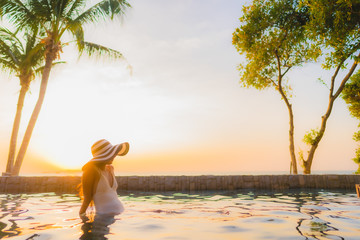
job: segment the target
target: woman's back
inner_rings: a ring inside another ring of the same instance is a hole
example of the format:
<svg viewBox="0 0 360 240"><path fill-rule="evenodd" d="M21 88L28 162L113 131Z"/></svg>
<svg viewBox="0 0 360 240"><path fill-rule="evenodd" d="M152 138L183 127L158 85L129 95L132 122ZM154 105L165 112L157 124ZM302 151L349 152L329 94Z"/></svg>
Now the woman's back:
<svg viewBox="0 0 360 240"><path fill-rule="evenodd" d="M124 207L118 198L116 190L118 185L116 180L112 171L108 167L108 169L98 171L100 176L93 198L96 211L97 214L114 214L114 215L122 213L124 211Z"/></svg>

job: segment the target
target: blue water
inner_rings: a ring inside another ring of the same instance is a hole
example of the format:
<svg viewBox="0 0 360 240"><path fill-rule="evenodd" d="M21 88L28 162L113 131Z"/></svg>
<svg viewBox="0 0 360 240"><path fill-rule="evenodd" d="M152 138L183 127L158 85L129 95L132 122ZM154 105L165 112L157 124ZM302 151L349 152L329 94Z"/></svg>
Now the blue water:
<svg viewBox="0 0 360 240"><path fill-rule="evenodd" d="M258 191L178 193L132 193L124 192L119 195L127 210L121 215L111 218L96 216L94 222L83 224L77 216L80 205L80 200L76 195L68 194L59 195L52 193L12 195L0 195L0 238L19 239L117 239L181 240L200 239L214 240L241 239L360 239L360 201L354 192L326 191L319 190L312 192L302 191L282 192L266 192Z"/></svg>

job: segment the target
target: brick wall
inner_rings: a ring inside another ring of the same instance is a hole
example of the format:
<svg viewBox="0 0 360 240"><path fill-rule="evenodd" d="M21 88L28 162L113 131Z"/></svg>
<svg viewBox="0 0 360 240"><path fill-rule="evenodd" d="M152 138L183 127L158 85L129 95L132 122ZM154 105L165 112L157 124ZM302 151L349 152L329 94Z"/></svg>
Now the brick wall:
<svg viewBox="0 0 360 240"><path fill-rule="evenodd" d="M119 186L118 190L131 191L175 191L179 192L190 191L217 190L257 189L272 190L283 190L301 188L334 189L355 190L355 184L360 184L360 175L231 175L227 176L209 175L201 176L116 176ZM56 192L77 193L77 185L81 182L81 177L66 176L48 177L21 177L0 177L0 193L29 193Z"/></svg>

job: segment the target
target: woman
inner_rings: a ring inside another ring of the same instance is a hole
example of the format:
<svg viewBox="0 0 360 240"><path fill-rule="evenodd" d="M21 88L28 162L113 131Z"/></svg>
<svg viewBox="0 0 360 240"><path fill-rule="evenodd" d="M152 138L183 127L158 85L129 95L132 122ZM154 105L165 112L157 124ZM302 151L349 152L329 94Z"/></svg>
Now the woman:
<svg viewBox="0 0 360 240"><path fill-rule="evenodd" d="M117 156L123 156L127 154L129 150L129 143L126 142L118 145L113 145L108 141L103 139L94 143L91 148L93 158L83 166L82 185L83 201L79 213L80 218L85 222L87 221L86 211L92 200L95 206L96 214L107 215L116 215L123 212L124 208L117 195L117 183L114 174L114 169L112 165L113 159Z"/></svg>

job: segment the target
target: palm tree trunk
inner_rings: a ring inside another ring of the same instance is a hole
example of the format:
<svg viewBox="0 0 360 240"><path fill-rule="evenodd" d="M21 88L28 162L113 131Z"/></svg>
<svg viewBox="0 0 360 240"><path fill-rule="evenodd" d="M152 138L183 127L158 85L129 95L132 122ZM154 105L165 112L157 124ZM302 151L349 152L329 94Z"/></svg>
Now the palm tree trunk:
<svg viewBox="0 0 360 240"><path fill-rule="evenodd" d="M50 74L52 63L54 59L53 54L49 53L48 53L46 57L45 67L44 68L42 78L39 95L37 102L35 106L27 127L24 137L17 156L15 164L12 171L12 175L14 176L18 176L19 174L22 163L28 146L30 142L31 136L41 109L44 99L46 91L48 81Z"/></svg>
<svg viewBox="0 0 360 240"><path fill-rule="evenodd" d="M21 85L20 93L18 99L17 108L12 131L10 142L8 158L6 169L6 175L10 175L11 174L14 163L16 148L18 134L20 123L25 97L28 90L28 86L23 85L22 87ZM22 82L24 81L19 81Z"/></svg>

